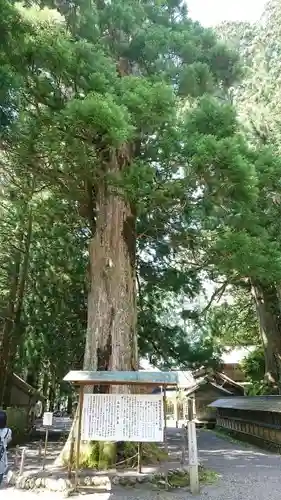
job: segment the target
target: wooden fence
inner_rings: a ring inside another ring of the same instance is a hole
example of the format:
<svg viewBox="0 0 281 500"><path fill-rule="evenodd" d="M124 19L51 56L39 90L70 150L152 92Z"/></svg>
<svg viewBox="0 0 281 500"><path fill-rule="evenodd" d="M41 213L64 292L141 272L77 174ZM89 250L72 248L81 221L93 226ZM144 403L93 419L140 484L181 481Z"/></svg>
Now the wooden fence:
<svg viewBox="0 0 281 500"><path fill-rule="evenodd" d="M210 406L217 409L216 422L217 427L222 429L234 436L259 446L279 452L281 452L281 396L263 396L259 397L246 397L222 399L214 402Z"/></svg>

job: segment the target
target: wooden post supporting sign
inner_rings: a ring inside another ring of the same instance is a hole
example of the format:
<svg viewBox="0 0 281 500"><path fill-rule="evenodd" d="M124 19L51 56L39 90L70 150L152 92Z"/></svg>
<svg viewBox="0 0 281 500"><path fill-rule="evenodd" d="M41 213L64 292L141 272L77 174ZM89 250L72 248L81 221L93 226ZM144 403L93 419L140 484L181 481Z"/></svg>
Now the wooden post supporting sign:
<svg viewBox="0 0 281 500"><path fill-rule="evenodd" d="M75 478L74 485L76 490L79 485L80 455L80 445L81 439L88 441L99 440L109 437L116 442L121 441L120 436L125 436L126 429L119 429L117 425L113 425L114 435L117 439L112 439L111 408L107 419L100 424L101 429L96 429L102 405L106 406L107 395L91 393L95 386L105 385L109 387L113 385L140 386L162 387L162 395L145 395L141 398L133 396L132 400L136 406L135 412L130 408L132 415L128 414L126 409L129 403L118 396L121 401L111 398L112 404L120 406L120 415L124 415L125 427L132 429L128 435L132 435L131 441L138 441L138 472L142 473L142 463L143 455L142 442L151 441L159 442L164 438L165 449L168 453L167 432L166 386L177 387L178 375L172 372L166 372L154 373L138 371L72 371L63 379L79 388L79 406L77 412L77 422L72 426L75 430L75 441L72 436L69 459L68 476L71 477L72 461L75 454ZM141 411L142 406L144 415L149 414L148 420L153 424L153 434L149 433L143 425L145 421ZM83 414L84 398L89 404L89 411L82 421ZM166 469L166 487L168 487L168 469ZM88 394L88 387L91 389ZM150 413L150 408L154 409Z"/></svg>
<svg viewBox="0 0 281 500"><path fill-rule="evenodd" d="M68 465L68 479L71 479L72 473L72 468L74 460L74 456L75 440L75 422L74 424L74 428L73 428L71 437L69 454Z"/></svg>
<svg viewBox="0 0 281 500"><path fill-rule="evenodd" d="M139 442L138 445L138 462L137 471L140 475L142 472L142 443Z"/></svg>
<svg viewBox="0 0 281 500"><path fill-rule="evenodd" d="M81 441L82 419L83 412L84 394L84 386L82 385L80 386L79 397L78 418L77 428L76 445L76 462L75 483L75 488L79 487L78 486L79 480L80 456L80 445Z"/></svg>
<svg viewBox="0 0 281 500"><path fill-rule="evenodd" d="M47 450L48 443L49 431L50 428L53 424L53 413L51 412L45 412L43 416L43 428L44 426L46 430L45 439L44 453L43 460L42 468L44 471L46 462Z"/></svg>
<svg viewBox="0 0 281 500"><path fill-rule="evenodd" d="M181 465L184 469L185 463L185 459L188 448L187 427L186 429L186 427L183 423L182 428L182 448L181 461Z"/></svg>
<svg viewBox="0 0 281 500"><path fill-rule="evenodd" d="M42 441L40 440L38 444L38 457L40 461L42 457Z"/></svg>

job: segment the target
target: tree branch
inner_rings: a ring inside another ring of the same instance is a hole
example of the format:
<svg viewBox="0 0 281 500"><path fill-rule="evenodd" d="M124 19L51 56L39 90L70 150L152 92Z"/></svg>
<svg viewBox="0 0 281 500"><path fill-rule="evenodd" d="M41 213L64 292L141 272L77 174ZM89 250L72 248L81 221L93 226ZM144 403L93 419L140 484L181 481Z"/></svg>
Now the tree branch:
<svg viewBox="0 0 281 500"><path fill-rule="evenodd" d="M203 315L206 314L213 304L214 301L218 302L222 297L228 285L230 284L228 280L226 280L221 286L214 291L207 305L203 310L202 313Z"/></svg>

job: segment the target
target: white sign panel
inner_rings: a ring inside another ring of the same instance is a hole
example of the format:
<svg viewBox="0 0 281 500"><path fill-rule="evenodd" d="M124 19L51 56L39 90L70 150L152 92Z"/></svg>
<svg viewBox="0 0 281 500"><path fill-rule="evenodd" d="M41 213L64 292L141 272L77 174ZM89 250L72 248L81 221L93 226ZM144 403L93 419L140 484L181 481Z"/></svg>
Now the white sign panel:
<svg viewBox="0 0 281 500"><path fill-rule="evenodd" d="M163 442L164 436L164 422L163 399L161 395L129 395L107 394L85 394L84 399L82 422L82 440L87 441L113 441L150 442Z"/></svg>
<svg viewBox="0 0 281 500"><path fill-rule="evenodd" d="M45 412L43 415L43 426L47 427L52 426L53 422L53 413L51 412Z"/></svg>

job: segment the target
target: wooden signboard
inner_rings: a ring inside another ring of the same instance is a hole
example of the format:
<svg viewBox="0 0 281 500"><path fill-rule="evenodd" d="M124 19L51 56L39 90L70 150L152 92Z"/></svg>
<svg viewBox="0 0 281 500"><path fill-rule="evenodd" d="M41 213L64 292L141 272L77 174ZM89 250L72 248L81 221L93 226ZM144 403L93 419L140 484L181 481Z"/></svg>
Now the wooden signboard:
<svg viewBox="0 0 281 500"><path fill-rule="evenodd" d="M163 395L141 395L107 394L85 394L83 403L82 426L82 440L87 441L108 441L155 442L163 442L164 438L164 420Z"/></svg>

